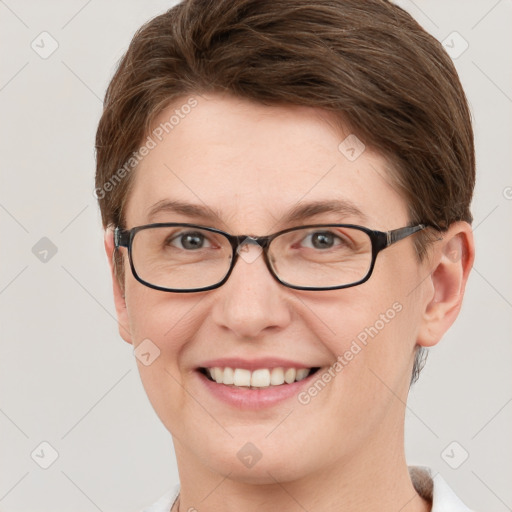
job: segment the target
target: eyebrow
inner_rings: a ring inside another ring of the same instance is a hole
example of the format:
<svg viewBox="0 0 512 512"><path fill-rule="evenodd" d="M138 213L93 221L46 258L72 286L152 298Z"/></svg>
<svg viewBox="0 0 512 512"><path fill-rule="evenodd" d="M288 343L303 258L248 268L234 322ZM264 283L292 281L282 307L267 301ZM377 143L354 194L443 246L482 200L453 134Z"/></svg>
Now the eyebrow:
<svg viewBox="0 0 512 512"><path fill-rule="evenodd" d="M367 216L353 203L351 201L338 199L338 200L317 201L306 203L299 203L286 214L283 219L283 223L289 223L293 221L303 221L320 214L327 213L333 213L345 217L357 217L363 221L367 221Z"/></svg>
<svg viewBox="0 0 512 512"><path fill-rule="evenodd" d="M334 200L316 201L305 203L298 203L281 218L280 223L287 224L294 222L302 222L315 216L326 213L333 213L345 217L356 217L364 222L369 219L353 202L343 199L336 199ZM172 213L209 221L216 220L222 220L223 215L221 211L208 206L189 203L178 200L162 200L151 207L148 212L148 218L150 222L155 216L161 213Z"/></svg>
<svg viewBox="0 0 512 512"><path fill-rule="evenodd" d="M185 202L178 200L161 200L151 207L148 212L148 218L150 221L157 215L161 213L170 213L179 214L190 217L201 218L210 220L223 218L221 212L205 205L199 205Z"/></svg>

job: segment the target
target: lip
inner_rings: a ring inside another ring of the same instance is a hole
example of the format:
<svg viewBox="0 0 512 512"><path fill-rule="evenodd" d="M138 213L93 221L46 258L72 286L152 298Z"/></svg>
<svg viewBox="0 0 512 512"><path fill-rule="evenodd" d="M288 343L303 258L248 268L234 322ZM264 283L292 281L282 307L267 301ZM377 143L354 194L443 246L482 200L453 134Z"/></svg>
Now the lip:
<svg viewBox="0 0 512 512"><path fill-rule="evenodd" d="M265 368L270 369L278 367L299 369L304 368L315 368L321 365L311 365L311 363L303 363L291 360L272 357L265 357L263 358L249 360L241 358L222 358L206 361L199 364L197 368L208 368L219 367L224 368L229 367L234 369L237 368L250 370L252 371Z"/></svg>
<svg viewBox="0 0 512 512"><path fill-rule="evenodd" d="M277 386L271 386L264 388L248 388L229 386L224 384L220 384L210 380L201 372L199 368L195 372L204 389L215 398L232 407L241 410L259 410L271 407L297 397L302 389L309 386L311 382L322 369L321 367L314 367L319 369L304 379L290 384L284 384ZM213 366L252 369L281 367L310 368L309 366L299 365L281 362L272 366L266 366L259 361L256 366L246 361L246 365L233 366L233 361L231 360L230 364L225 364L223 359L221 364L217 364L221 360L217 360Z"/></svg>

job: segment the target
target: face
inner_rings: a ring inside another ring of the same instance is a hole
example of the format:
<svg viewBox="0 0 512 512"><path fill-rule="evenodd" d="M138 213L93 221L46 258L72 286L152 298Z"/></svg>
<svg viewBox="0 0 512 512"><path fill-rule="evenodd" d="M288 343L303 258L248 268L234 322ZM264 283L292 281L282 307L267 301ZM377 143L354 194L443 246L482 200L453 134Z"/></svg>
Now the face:
<svg viewBox="0 0 512 512"><path fill-rule="evenodd" d="M170 293L152 289L137 282L129 269L126 249L121 249L125 259L124 294L115 286L116 299L122 336L136 348L146 339L161 352L149 366L138 361L142 382L155 411L174 438L178 462L197 471L204 469L249 482L287 481L330 470L341 463L356 459L362 464L379 455L389 458L394 442L401 443L405 402L426 292L421 282L426 272L415 256L412 239L407 237L379 254L372 276L365 284L346 289L326 291L299 291L280 285L270 274L261 255L238 260L227 282L218 289L192 293ZM196 98L198 103L139 164L125 211L126 229L155 222L182 222L214 227L233 234L261 236L304 224L349 223L386 231L408 225L407 204L393 186L381 157L367 148L353 162L337 147L351 132L337 129L331 114L321 110L295 106L267 107L229 96L211 95ZM279 369L318 369L303 380L260 388L239 387L211 381L204 369L214 367L248 370L266 369L279 377ZM348 203L356 208L319 213L307 218L284 220L292 209L306 204L334 200ZM150 214L156 205L170 200L214 209L218 216L212 217L164 208ZM181 103L177 102L162 113L155 126L168 120ZM258 249L248 245L247 254Z"/></svg>

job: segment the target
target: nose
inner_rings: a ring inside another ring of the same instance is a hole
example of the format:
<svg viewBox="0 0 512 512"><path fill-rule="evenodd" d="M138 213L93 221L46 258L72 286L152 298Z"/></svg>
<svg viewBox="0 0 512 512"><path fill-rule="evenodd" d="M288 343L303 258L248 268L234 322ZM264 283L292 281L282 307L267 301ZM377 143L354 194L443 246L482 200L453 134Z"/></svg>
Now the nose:
<svg viewBox="0 0 512 512"><path fill-rule="evenodd" d="M266 266L261 248L256 244L244 244L240 249L238 259L229 278L225 284L216 290L217 295L212 316L215 323L222 328L230 330L239 338L249 339L258 338L263 332L282 329L291 323L291 316L290 305L285 296L288 290L274 279Z"/></svg>

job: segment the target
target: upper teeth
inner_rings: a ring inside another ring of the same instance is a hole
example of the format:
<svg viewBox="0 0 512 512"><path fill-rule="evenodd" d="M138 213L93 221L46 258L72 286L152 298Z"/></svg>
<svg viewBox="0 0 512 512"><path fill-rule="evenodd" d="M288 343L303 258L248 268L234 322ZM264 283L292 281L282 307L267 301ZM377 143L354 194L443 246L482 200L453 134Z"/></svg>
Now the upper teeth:
<svg viewBox="0 0 512 512"><path fill-rule="evenodd" d="M300 369L290 368L285 369L281 367L269 369L259 369L252 371L247 369L214 367L205 369L212 379L221 384L238 386L243 387L264 387L280 385L285 383L289 384L303 379L307 377L311 370L303 368Z"/></svg>

